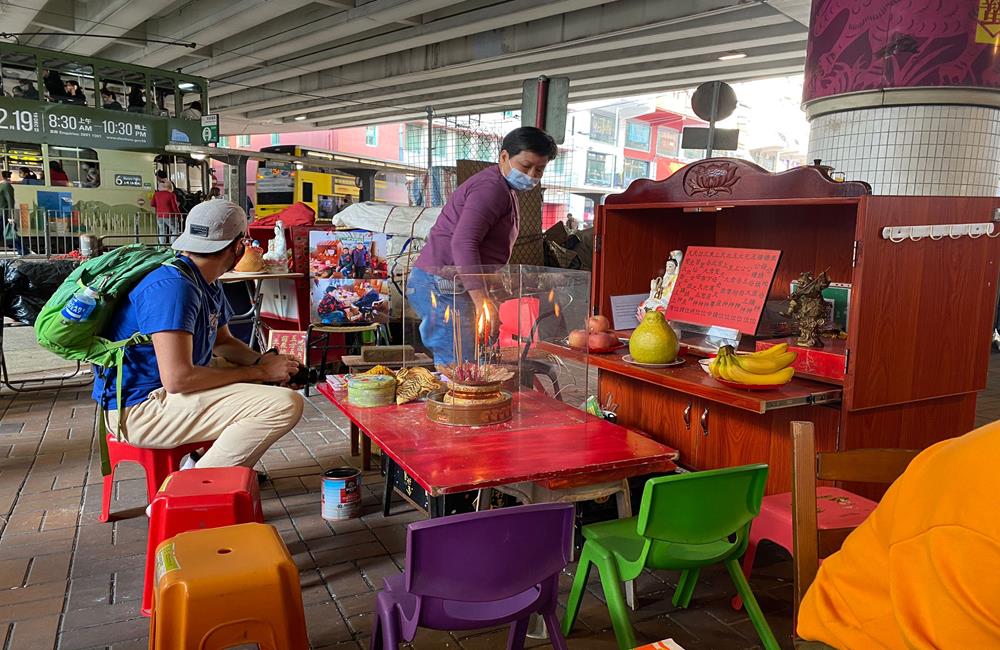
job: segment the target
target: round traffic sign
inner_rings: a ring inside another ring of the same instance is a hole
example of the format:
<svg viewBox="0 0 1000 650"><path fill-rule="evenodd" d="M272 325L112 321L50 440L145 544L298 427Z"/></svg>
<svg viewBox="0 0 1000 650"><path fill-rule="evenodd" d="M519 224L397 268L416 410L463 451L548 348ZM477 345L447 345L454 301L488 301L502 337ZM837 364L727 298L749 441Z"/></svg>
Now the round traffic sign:
<svg viewBox="0 0 1000 650"><path fill-rule="evenodd" d="M712 105L715 85L718 84L718 93L716 103L715 118L718 122L730 116L736 108L737 100L735 92L729 84L721 81L711 81L699 85L692 97L692 110L700 118L709 122L712 118Z"/></svg>

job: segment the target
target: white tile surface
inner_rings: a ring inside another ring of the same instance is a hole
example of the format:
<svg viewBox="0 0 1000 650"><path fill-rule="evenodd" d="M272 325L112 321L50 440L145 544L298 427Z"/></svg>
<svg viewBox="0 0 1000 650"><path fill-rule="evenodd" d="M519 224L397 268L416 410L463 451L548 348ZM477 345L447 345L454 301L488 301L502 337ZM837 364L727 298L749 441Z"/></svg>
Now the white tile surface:
<svg viewBox="0 0 1000 650"><path fill-rule="evenodd" d="M811 122L808 160L819 159L845 174L848 180L864 180L871 184L874 194L985 196L1000 196L1000 110L982 107L924 105L869 108L816 117Z"/></svg>

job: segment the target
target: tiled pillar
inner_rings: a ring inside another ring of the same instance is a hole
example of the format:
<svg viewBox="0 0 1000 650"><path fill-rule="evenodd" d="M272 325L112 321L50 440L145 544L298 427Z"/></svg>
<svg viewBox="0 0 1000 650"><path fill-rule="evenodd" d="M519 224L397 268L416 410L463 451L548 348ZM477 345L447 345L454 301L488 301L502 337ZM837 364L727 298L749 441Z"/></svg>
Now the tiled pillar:
<svg viewBox="0 0 1000 650"><path fill-rule="evenodd" d="M863 3L852 0L813 0L802 107L810 121L809 159L819 159L850 178L869 182L875 194L993 196L1000 193L1000 0L919 0Z"/></svg>

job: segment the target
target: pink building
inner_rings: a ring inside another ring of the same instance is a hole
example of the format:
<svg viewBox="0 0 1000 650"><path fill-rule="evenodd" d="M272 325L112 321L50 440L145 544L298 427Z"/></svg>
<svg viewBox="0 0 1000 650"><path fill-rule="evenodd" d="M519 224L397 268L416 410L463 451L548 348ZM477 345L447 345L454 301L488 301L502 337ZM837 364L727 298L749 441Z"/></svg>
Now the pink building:
<svg viewBox="0 0 1000 650"><path fill-rule="evenodd" d="M319 131L310 131L274 134L234 135L222 137L219 146L258 151L266 147L278 145L294 145L334 151L361 157L395 161L402 161L402 151L400 135L402 126L397 123L373 126ZM387 178L384 188L380 183L377 192L378 200L405 205L408 201L404 178ZM247 171L247 192L251 198L255 197L257 161L249 161ZM221 164L216 164L216 176L220 182L225 182Z"/></svg>

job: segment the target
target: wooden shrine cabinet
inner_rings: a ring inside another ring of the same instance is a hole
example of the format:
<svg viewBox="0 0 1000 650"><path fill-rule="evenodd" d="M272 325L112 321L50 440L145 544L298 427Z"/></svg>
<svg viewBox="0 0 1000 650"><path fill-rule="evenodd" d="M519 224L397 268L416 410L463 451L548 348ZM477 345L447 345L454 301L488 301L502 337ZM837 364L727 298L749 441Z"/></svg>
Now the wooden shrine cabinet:
<svg viewBox="0 0 1000 650"><path fill-rule="evenodd" d="M998 240L990 237L951 236L894 242L883 237L883 227L991 223L1000 198L871 196L865 183L832 181L822 167L802 167L775 174L740 159L709 159L688 165L663 181L638 180L621 194L609 196L597 210L592 300L596 312L611 314L610 296L645 293L670 251L693 245L777 249L783 252L768 299L787 299L790 282L806 271L828 271L831 281L852 284L848 317L847 368L843 386L797 378L779 390L754 393L726 388L708 377L691 357L680 369L644 370L622 362L620 356L591 355L590 363L599 369L599 395L602 401L610 393L619 404L618 420L680 450L682 462L699 470L762 461L771 465L768 493L790 490L790 420L815 421L819 450L889 447L921 448L974 428L976 393L985 387L996 296Z"/></svg>

